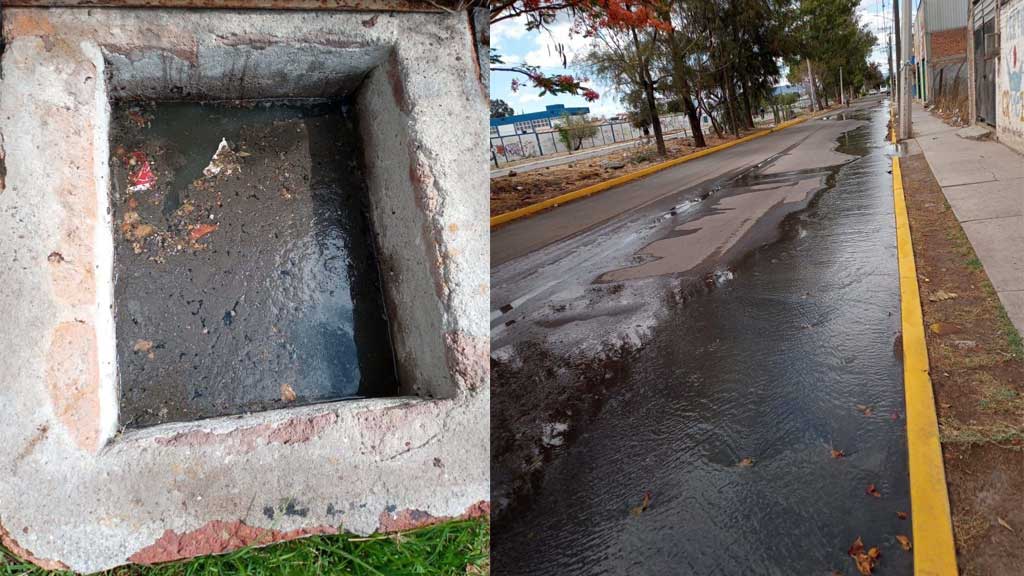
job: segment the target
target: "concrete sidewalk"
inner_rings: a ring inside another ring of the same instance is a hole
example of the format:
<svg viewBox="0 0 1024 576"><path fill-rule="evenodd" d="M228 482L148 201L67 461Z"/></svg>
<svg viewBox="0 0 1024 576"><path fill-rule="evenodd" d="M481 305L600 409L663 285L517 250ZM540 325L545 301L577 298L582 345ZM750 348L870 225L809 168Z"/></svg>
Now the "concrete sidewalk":
<svg viewBox="0 0 1024 576"><path fill-rule="evenodd" d="M913 139L909 146L919 146L956 216L984 267L1010 318L1019 331L1024 333L1024 215L1024 157L998 142L969 140L956 135L959 129L948 125L915 102L913 110Z"/></svg>

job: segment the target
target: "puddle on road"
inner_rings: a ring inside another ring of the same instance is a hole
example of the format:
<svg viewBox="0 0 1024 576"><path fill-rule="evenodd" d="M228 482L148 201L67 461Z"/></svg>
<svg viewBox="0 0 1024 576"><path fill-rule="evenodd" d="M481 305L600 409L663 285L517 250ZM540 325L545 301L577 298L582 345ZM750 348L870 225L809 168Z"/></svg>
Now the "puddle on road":
<svg viewBox="0 0 1024 576"><path fill-rule="evenodd" d="M857 537L882 551L879 573L911 574L913 558L895 540L897 533L912 537L910 520L896 517L909 508L901 364L893 352L893 340L899 330L899 290L887 146L876 137L886 118L884 106L870 110L870 124L840 138L840 151L862 157L838 170L831 189L817 196L806 210L785 218L780 241L749 253L713 291L672 308L637 355L598 418L577 432L547 469L534 497L515 513L499 517L494 526L493 565L501 574L801 574L858 573L846 551ZM647 490L652 497L648 511L632 514ZM832 459L831 449L843 450L845 458ZM882 497L865 493L873 483Z"/></svg>
<svg viewBox="0 0 1024 576"><path fill-rule="evenodd" d="M121 426L137 427L352 397L395 395L397 387L378 274L364 203L366 194L358 160L360 148L351 113L341 101L294 102L278 101L234 105L185 102L149 104L115 103L112 110L111 155L115 258L115 295ZM223 138L227 146L211 162Z"/></svg>

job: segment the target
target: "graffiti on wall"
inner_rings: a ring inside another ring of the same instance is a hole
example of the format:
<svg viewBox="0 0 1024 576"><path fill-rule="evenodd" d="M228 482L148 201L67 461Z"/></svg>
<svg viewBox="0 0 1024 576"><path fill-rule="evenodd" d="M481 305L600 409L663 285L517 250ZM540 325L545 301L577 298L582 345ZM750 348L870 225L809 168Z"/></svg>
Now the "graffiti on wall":
<svg viewBox="0 0 1024 576"><path fill-rule="evenodd" d="M504 160L506 157L509 161L535 157L543 154L538 150L535 141L530 140L526 141L509 141L501 143L492 140L492 151Z"/></svg>
<svg viewBox="0 0 1024 576"><path fill-rule="evenodd" d="M1022 75L1024 75L1024 0L1018 0L1004 8L1001 18L1001 33L1000 68L997 81L999 96L997 122L997 130L1000 140L1024 153L1024 88L1022 88Z"/></svg>

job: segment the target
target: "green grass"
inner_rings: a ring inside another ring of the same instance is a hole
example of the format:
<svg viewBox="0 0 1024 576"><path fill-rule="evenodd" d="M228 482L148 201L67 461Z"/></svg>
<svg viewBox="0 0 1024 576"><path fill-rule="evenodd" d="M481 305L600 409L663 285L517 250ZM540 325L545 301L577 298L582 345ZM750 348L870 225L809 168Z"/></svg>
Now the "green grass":
<svg viewBox="0 0 1024 576"><path fill-rule="evenodd" d="M1018 360L1024 359L1024 340L1019 332L1013 324L1006 312L1004 307L1000 305L998 311L1000 327L1004 335L1007 339L1011 354Z"/></svg>
<svg viewBox="0 0 1024 576"><path fill-rule="evenodd" d="M1024 450L1024 428L1004 423L997 423L989 425L972 425L964 424L950 418L941 419L939 429L941 443L958 445L977 446L990 444L1017 451Z"/></svg>
<svg viewBox="0 0 1024 576"><path fill-rule="evenodd" d="M386 575L480 575L489 573L489 523L484 519L450 522L394 535L363 538L350 535L316 536L260 548L246 548L225 555L213 556L155 566L128 566L101 573L105 576L214 576L312 575L316 574L373 576ZM46 571L21 561L0 546L0 576L54 576L70 573Z"/></svg>

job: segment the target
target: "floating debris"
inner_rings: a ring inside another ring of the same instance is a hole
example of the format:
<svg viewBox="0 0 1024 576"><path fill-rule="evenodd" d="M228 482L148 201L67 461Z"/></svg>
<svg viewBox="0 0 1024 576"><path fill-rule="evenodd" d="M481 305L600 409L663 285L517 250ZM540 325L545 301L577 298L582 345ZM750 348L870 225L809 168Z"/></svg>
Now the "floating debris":
<svg viewBox="0 0 1024 576"><path fill-rule="evenodd" d="M194 242L215 231L219 228L217 224L199 224L190 230L190 239Z"/></svg>
<svg viewBox="0 0 1024 576"><path fill-rule="evenodd" d="M848 550L848 555L854 559L857 569L863 576L870 576L881 554L877 547L872 547L866 551L862 540L859 536Z"/></svg>
<svg viewBox="0 0 1024 576"><path fill-rule="evenodd" d="M137 167L136 171L130 175L130 182L129 191L136 192L149 190L156 183L156 177L145 154L141 151L137 151L132 153L129 159L129 165Z"/></svg>
<svg viewBox="0 0 1024 576"><path fill-rule="evenodd" d="M203 174L207 177L213 177L222 174L229 175L241 169L240 165L237 160L236 155L230 148L225 138L222 139L218 147L208 166L203 170Z"/></svg>
<svg viewBox="0 0 1024 576"><path fill-rule="evenodd" d="M154 350L154 345L152 341L143 339L138 339L133 346L133 352L146 354L149 359L153 359L155 356Z"/></svg>
<svg viewBox="0 0 1024 576"><path fill-rule="evenodd" d="M290 384L286 383L282 384L280 389L281 393L281 400L284 402L292 402L296 400L297 396L294 390Z"/></svg>

